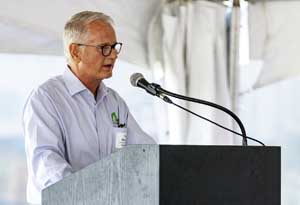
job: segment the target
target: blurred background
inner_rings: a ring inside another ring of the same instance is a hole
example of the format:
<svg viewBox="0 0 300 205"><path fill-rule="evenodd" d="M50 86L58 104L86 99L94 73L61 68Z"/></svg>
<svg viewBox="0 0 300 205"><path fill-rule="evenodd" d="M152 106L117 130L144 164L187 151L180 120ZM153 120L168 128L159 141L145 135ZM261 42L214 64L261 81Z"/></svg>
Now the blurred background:
<svg viewBox="0 0 300 205"><path fill-rule="evenodd" d="M241 145L241 138L167 105L159 99L146 94L143 90L132 87L129 82L131 74L138 72L143 74L148 81L158 83L168 90L193 97L218 103L234 111L242 120L249 136L258 139L267 145L282 146L282 205L300 205L300 159L300 110L298 106L300 102L300 63L298 55L300 30L299 16L300 1L282 0L251 1L191 0L151 0L146 1L130 0L119 0L103 1L99 0L79 1L73 0L64 2L57 0L49 2L40 0L26 1L11 0L1 4L0 19L0 72L0 205L26 205L26 180L27 175L22 124L22 113L24 104L32 89L51 77L62 73L66 67L61 38L64 24L71 15L81 10L97 10L109 14L114 20L119 40L125 44L115 67L113 77L104 83L118 91L128 104L131 111L144 130L156 139L159 144ZM238 127L229 117L220 112L204 106L173 100L181 105L237 131ZM249 145L258 145L252 141Z"/></svg>

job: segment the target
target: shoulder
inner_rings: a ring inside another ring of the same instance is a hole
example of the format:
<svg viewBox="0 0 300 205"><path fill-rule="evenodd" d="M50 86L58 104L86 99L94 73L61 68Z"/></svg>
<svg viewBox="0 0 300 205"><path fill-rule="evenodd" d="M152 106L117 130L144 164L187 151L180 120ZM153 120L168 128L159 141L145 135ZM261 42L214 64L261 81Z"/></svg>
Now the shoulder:
<svg viewBox="0 0 300 205"><path fill-rule="evenodd" d="M62 75L58 75L60 76L56 76L49 79L40 85L34 90L39 93L49 94L50 96L58 94L59 92L63 92L66 91L66 86L63 79Z"/></svg>
<svg viewBox="0 0 300 205"><path fill-rule="evenodd" d="M49 103L63 92L65 92L66 89L64 83L62 79L62 76L55 76L42 83L33 89L30 94L28 98L25 106L32 103L41 103L41 104L49 102Z"/></svg>

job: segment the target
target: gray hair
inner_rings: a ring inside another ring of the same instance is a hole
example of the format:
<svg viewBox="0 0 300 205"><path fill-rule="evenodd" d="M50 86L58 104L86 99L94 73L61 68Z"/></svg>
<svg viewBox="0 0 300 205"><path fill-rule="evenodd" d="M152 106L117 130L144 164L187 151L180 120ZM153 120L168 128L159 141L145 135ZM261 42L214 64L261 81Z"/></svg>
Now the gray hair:
<svg viewBox="0 0 300 205"><path fill-rule="evenodd" d="M69 45L72 43L76 43L74 42L80 43L80 39L81 40L86 38L87 30L87 25L95 21L102 21L111 25L113 24L113 22L112 18L100 12L87 11L83 11L74 15L69 19L65 25L64 29L63 38L64 49L64 53L67 59L67 61L71 60L71 55L69 51Z"/></svg>

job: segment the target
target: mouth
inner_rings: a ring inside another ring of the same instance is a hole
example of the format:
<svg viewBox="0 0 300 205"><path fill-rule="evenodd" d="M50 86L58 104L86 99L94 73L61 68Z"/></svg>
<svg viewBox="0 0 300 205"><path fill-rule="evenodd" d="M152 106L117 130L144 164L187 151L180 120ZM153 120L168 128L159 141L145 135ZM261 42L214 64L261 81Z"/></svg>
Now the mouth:
<svg viewBox="0 0 300 205"><path fill-rule="evenodd" d="M113 64L104 64L103 67L108 70L112 70L113 68Z"/></svg>

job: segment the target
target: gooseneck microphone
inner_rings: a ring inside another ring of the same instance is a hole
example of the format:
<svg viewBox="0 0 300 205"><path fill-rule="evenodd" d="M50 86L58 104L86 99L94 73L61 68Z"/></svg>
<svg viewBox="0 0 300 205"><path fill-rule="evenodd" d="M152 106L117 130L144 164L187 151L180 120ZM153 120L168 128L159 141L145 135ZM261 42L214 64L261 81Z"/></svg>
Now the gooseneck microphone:
<svg viewBox="0 0 300 205"><path fill-rule="evenodd" d="M143 89L148 93L154 96L160 97L162 99L166 102L174 105L192 114L197 116L218 126L226 130L243 137L243 145L247 147L247 139L249 139L257 142L264 146L265 145L261 142L253 138L247 136L246 133L245 129L241 121L233 112L226 108L220 105L210 102L198 99L188 97L176 94L163 89L160 85L154 83L150 83L146 80L142 74L138 73L134 73L130 78L130 80L131 84L135 87L139 87ZM241 130L242 134L241 134L223 126L213 121L199 115L191 111L172 102L167 96L167 95L173 97L183 100L185 100L210 106L218 109L230 115L238 124Z"/></svg>
<svg viewBox="0 0 300 205"><path fill-rule="evenodd" d="M130 79L131 85L135 87L139 87L143 89L148 93L154 96L156 96L160 98L166 102L168 103L172 103L172 101L165 95L161 92L157 91L157 85L152 83L150 84L144 77L141 73L135 73L131 75Z"/></svg>
<svg viewBox="0 0 300 205"><path fill-rule="evenodd" d="M144 77L141 73L133 73L135 74L131 75L130 80L131 84L135 87L139 87L146 90L146 92L147 92L152 95L156 96L158 93L155 88L155 87L150 84Z"/></svg>

